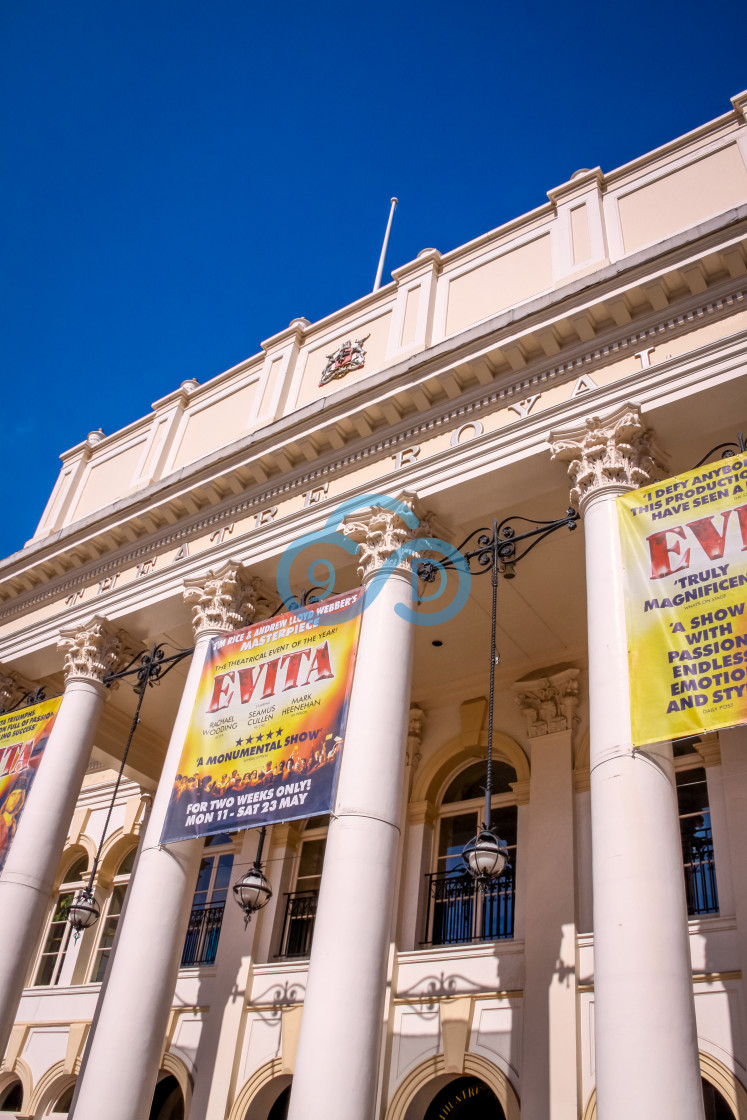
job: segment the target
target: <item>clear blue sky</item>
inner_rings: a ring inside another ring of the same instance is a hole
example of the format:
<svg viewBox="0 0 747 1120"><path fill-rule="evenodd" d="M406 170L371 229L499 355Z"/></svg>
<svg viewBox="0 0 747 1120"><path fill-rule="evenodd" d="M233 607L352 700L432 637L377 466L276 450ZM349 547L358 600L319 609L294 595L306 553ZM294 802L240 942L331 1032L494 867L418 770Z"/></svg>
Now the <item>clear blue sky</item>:
<svg viewBox="0 0 747 1120"><path fill-rule="evenodd" d="M100 426L109 434L139 416L188 376L204 381L259 349L259 343L302 314L313 321L371 289L391 194L400 196L386 272L431 246L445 251L547 200L545 192L582 166L610 169L730 109L729 97L747 86L744 39L734 12L688 3L578 3L408 2L351 5L177 0L9 0L0 7L0 143L4 168L0 190L3 515L0 521L0 557L20 547L33 533L59 469L58 455Z"/></svg>

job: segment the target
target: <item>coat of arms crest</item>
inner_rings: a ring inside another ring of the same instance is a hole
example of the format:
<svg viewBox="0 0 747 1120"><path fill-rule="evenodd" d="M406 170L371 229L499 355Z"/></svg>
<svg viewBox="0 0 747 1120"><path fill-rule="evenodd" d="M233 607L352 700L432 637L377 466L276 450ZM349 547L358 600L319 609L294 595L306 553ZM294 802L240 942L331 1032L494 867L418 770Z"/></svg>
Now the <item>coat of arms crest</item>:
<svg viewBox="0 0 747 1120"><path fill-rule="evenodd" d="M362 347L370 336L370 334L353 342L348 340L335 352L327 356L327 363L322 373L319 385L323 386L332 380L341 378L351 371L362 368L365 363L366 354Z"/></svg>

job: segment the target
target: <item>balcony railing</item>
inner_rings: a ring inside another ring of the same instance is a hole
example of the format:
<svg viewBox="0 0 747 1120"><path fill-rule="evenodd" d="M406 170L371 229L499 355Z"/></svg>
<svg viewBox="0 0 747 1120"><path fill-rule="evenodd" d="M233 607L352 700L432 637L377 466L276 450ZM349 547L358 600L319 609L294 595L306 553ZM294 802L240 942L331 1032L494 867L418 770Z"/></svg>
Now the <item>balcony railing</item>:
<svg viewBox="0 0 747 1120"><path fill-rule="evenodd" d="M211 906L196 906L191 913L180 967L187 967L203 965L212 965L215 961L224 912L224 903Z"/></svg>
<svg viewBox="0 0 747 1120"><path fill-rule="evenodd" d="M719 908L712 836L711 828L698 829L698 836L682 836L683 861L688 914L692 916L717 912Z"/></svg>
<svg viewBox="0 0 747 1120"><path fill-rule="evenodd" d="M283 958L304 957L309 955L312 941L319 893L317 889L293 892L286 895L286 907L279 956Z"/></svg>
<svg viewBox="0 0 747 1120"><path fill-rule="evenodd" d="M428 903L426 934L423 944L442 945L509 938L513 937L514 915L514 870L507 870L485 893L478 891L471 877L463 873L443 872L427 875Z"/></svg>

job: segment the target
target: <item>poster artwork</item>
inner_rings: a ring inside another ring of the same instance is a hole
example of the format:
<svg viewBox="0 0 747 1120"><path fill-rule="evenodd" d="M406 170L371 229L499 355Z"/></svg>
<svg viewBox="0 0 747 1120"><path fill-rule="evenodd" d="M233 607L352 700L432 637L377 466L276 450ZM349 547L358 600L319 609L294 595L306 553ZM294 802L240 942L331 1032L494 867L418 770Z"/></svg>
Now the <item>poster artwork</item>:
<svg viewBox="0 0 747 1120"><path fill-rule="evenodd" d="M62 699L58 697L53 699L0 715L0 871L2 871L22 814Z"/></svg>
<svg viewBox="0 0 747 1120"><path fill-rule="evenodd" d="M332 808L342 751L362 607L362 589L295 610L210 641L161 839L163 843L222 833L328 813Z"/></svg>
<svg viewBox="0 0 747 1120"><path fill-rule="evenodd" d="M634 745L643 745L747 723L747 457L736 455L617 498L623 560Z"/></svg>

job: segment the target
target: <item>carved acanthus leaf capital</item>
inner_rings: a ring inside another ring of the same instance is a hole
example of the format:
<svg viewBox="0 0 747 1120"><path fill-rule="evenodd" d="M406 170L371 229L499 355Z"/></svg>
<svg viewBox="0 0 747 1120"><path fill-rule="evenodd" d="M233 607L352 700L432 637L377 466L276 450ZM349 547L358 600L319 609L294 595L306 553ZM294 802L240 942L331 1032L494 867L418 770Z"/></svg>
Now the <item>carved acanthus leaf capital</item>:
<svg viewBox="0 0 747 1120"><path fill-rule="evenodd" d="M106 676L117 671L134 652L134 645L124 631L115 631L106 619L100 616L95 616L83 625L60 630L58 648L65 653L64 671L66 683L81 679L103 683Z"/></svg>
<svg viewBox="0 0 747 1120"><path fill-rule="evenodd" d="M229 561L219 567L208 571L205 576L184 581L184 600L193 605L193 626L196 637L205 631L231 632L266 617L271 611L270 601L260 579L250 575L239 562Z"/></svg>
<svg viewBox="0 0 747 1120"><path fill-rule="evenodd" d="M395 498L400 507L399 511L381 506L374 506L356 512L345 518L340 528L341 533L359 545L359 560L358 573L364 581L372 576L405 544L416 539L433 535L432 519L425 512L416 494L409 492L402 492ZM411 550L403 562L409 566L418 553Z"/></svg>
<svg viewBox="0 0 747 1120"><path fill-rule="evenodd" d="M645 486L666 475L665 458L656 446L654 433L644 425L639 405L627 403L608 416L590 416L579 426L551 433L549 438L553 458L568 463L568 473L572 483L571 501L575 508L582 508L586 500L602 489L611 487L619 490L633 490Z"/></svg>
<svg viewBox="0 0 747 1120"><path fill-rule="evenodd" d="M10 711L26 696L34 691L33 686L13 670L0 666L0 713Z"/></svg>
<svg viewBox="0 0 747 1120"><path fill-rule="evenodd" d="M521 680L512 685L516 700L524 718L528 737L533 738L565 731L573 731L578 723L577 711L579 699L579 670L575 668L564 668L544 676Z"/></svg>

